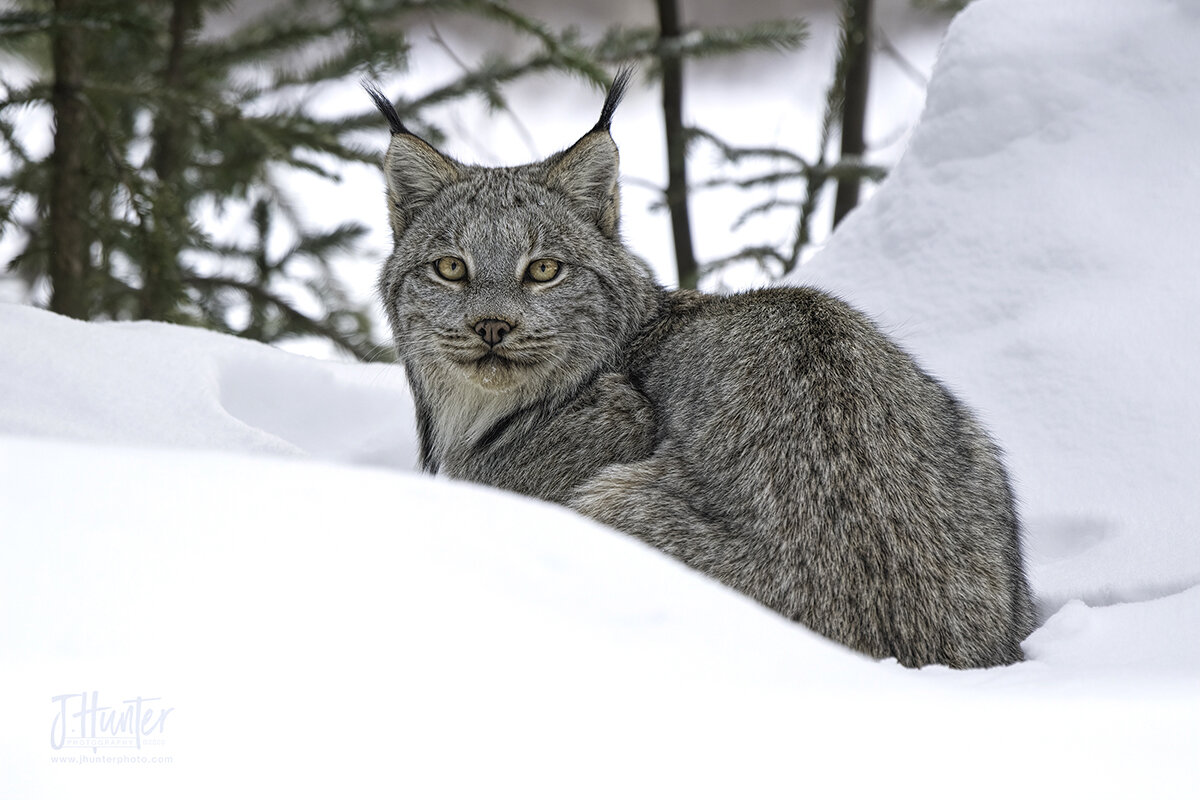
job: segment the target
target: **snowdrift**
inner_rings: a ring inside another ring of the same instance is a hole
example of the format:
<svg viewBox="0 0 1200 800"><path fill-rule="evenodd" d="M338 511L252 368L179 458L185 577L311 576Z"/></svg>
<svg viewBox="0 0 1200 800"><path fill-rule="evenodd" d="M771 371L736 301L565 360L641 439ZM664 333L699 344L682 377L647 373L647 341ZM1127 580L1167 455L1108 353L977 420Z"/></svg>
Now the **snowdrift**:
<svg viewBox="0 0 1200 800"><path fill-rule="evenodd" d="M1012 2L973 5L959 17L942 48L921 123L894 174L865 207L854 214L800 278L851 298L978 408L1005 447L1023 506L1034 581L1045 614L1073 598L1100 605L1162 597L1200 583L1200 435L1195 392L1200 388L1200 341L1193 313L1200 303L1194 221L1200 211L1200 61L1195 48L1200 12L1196 3L1152 1L1103 4Z"/></svg>
<svg viewBox="0 0 1200 800"><path fill-rule="evenodd" d="M0 305L0 796L22 798L276 796L532 797L861 795L1194 797L1200 789L1200 461L1195 395L1200 346L1189 317L1200 300L1188 225L1199 205L1200 13L1184 2L978 1L951 26L930 90L927 111L901 166L801 276L862 306L980 410L1008 451L1027 523L1030 567L1044 622L1026 643L1027 662L992 671L911 670L862 658L785 621L632 540L544 503L415 474L411 403L399 368L323 363L206 332L155 324L83 324L26 308Z"/></svg>

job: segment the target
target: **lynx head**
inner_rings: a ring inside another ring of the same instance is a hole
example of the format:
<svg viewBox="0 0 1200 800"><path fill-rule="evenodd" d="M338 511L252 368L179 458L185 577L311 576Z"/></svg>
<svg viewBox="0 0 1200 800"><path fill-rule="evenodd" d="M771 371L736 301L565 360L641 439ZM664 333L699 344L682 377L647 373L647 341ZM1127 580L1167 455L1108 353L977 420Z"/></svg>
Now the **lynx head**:
<svg viewBox="0 0 1200 800"><path fill-rule="evenodd" d="M394 247L378 282L398 351L414 383L434 406L445 399L436 395L473 391L478 401L517 407L550 394L569 392L594 373L612 364L653 308L658 290L645 267L624 248L619 237L618 153L608 127L629 79L625 70L614 81L597 124L571 147L540 162L515 167L489 168L467 165L445 155L404 127L393 105L375 88L366 87L392 128L384 166Z"/></svg>

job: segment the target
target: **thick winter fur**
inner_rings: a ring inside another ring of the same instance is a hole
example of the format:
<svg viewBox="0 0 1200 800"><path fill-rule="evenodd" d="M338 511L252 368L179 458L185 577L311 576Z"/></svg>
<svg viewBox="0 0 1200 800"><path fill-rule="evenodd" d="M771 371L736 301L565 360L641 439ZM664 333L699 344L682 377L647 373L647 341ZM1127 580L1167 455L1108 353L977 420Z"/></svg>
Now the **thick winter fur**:
<svg viewBox="0 0 1200 800"><path fill-rule="evenodd" d="M385 164L394 247L378 283L417 405L422 468L563 503L656 546L798 622L866 654L911 665L990 666L1017 662L1033 621L1012 495L997 448L966 409L858 311L812 288L772 289L725 297L662 289L619 239L618 153L607 128L628 76L621 75L597 125L572 147L540 163L510 168L477 168L452 160L406 130L385 98L373 94L394 131ZM526 267L541 258L562 264L553 281L531 281ZM466 263L466 278L446 281L435 266L446 257ZM475 328L484 320L510 328L494 347Z"/></svg>

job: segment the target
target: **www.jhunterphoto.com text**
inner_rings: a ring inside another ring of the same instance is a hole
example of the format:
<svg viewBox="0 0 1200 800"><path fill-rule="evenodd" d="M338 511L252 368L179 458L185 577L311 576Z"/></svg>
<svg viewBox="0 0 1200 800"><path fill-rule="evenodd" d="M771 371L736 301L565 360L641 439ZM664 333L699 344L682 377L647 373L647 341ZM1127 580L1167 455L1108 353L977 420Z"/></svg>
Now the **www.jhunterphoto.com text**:
<svg viewBox="0 0 1200 800"><path fill-rule="evenodd" d="M53 764L82 765L110 764L119 765L170 764L174 762L174 757L169 755L153 756L129 754L112 755L104 754L91 755L85 754L75 754L71 755L52 755L49 762Z"/></svg>

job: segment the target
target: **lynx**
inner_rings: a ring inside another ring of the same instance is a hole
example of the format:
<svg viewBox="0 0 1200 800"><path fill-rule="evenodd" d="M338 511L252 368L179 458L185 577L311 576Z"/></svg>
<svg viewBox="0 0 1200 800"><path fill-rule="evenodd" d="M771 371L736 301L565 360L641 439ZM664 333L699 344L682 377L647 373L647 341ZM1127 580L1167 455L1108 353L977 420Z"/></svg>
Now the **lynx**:
<svg viewBox="0 0 1200 800"><path fill-rule="evenodd" d="M625 71L613 82L596 125L572 146L538 163L496 169L467 165L443 154L406 128L393 105L374 87L366 87L392 129L384 165L393 247L377 284L416 403L422 469L558 502L644 541L815 631L863 653L913 666L984 667L1018 662L1033 620L1012 494L998 449L964 406L862 315L838 299L811 288L775 288L725 296L663 289L619 237L618 153L609 125L630 77Z"/></svg>

